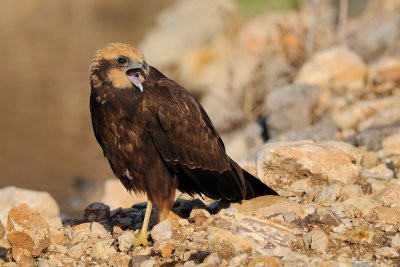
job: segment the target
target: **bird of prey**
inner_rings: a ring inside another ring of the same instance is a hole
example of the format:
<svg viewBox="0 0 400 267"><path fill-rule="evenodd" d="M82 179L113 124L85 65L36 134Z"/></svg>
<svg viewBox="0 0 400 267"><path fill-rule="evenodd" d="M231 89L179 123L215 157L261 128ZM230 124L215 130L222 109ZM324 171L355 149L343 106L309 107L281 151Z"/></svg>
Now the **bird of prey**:
<svg viewBox="0 0 400 267"><path fill-rule="evenodd" d="M148 235L147 230L153 204L158 208L158 222L166 219L173 204L176 188L191 195L198 194L217 200L239 201L265 195L276 195L277 193L243 169L226 154L223 142L202 106L181 86L168 78L155 68L147 64L143 54L130 44L113 43L96 52L90 67L90 82L91 86L90 107L93 128L95 136L111 166L113 171L128 191L146 192L148 199L143 226L134 245L148 245Z"/></svg>

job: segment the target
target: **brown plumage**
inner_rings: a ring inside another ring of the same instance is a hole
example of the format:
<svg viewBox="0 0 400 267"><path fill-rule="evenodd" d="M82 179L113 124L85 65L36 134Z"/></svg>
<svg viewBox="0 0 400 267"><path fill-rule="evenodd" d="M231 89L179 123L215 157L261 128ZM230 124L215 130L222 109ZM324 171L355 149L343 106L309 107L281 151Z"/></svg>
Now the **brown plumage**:
<svg viewBox="0 0 400 267"><path fill-rule="evenodd" d="M93 127L96 139L99 143L115 174L129 191L148 193L149 204L146 215L150 214L152 202L158 207L159 220L165 219L173 204L176 187L184 193L205 195L213 199L222 199L233 201L252 198L263 195L277 193L240 167L225 152L224 145L207 114L199 103L182 87L165 76L155 68L147 65L141 52L129 44L113 43L96 53L90 68L91 89L90 106ZM146 244L148 218L146 219L141 233L142 240L136 244Z"/></svg>

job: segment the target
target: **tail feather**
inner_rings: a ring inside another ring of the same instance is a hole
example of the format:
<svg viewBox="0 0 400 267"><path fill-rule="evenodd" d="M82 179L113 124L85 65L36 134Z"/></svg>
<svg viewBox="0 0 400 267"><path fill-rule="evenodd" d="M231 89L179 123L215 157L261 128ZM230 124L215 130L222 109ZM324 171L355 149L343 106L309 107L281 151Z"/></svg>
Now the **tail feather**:
<svg viewBox="0 0 400 267"><path fill-rule="evenodd" d="M245 194L244 199L250 199L261 196L266 195L278 195L278 193L266 185L260 180L252 175L248 172L246 170L242 169L245 182Z"/></svg>

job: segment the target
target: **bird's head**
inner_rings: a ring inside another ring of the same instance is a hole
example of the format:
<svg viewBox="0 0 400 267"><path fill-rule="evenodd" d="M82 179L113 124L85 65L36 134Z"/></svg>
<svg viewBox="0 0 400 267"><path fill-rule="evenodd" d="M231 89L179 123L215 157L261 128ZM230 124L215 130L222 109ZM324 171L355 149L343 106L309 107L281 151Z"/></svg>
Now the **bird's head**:
<svg viewBox="0 0 400 267"><path fill-rule="evenodd" d="M92 87L96 88L111 83L114 88L121 89L129 89L135 87L143 93L143 82L149 74L149 67L144 58L144 55L137 49L131 45L120 43L111 43L104 48L96 52L90 68L90 78Z"/></svg>

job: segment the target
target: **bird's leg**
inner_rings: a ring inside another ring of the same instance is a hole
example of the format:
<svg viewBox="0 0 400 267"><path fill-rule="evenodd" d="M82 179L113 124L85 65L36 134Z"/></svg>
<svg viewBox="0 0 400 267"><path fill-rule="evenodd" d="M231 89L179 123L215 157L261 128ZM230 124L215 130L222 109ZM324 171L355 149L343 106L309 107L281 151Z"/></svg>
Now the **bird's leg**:
<svg viewBox="0 0 400 267"><path fill-rule="evenodd" d="M149 200L148 200L144 218L141 230L134 242L134 246L136 247L140 245L144 246L148 246L149 245L148 240L148 227L150 219L152 208L152 202Z"/></svg>

